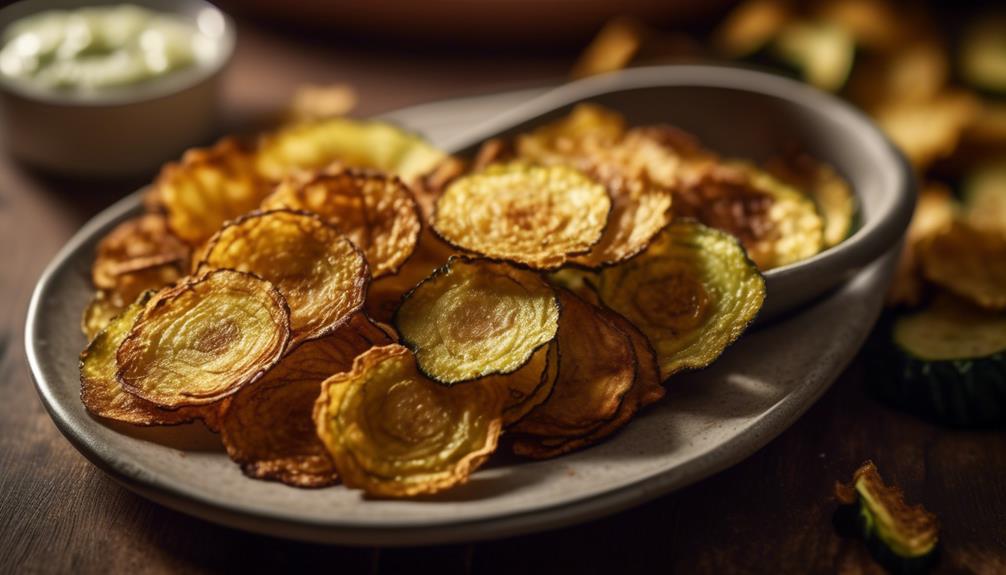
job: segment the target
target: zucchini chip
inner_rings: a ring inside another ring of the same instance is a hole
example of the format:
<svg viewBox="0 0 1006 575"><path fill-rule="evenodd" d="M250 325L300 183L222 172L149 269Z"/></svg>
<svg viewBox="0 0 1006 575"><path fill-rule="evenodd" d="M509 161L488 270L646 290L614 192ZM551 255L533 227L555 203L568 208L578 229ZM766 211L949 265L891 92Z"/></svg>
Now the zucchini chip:
<svg viewBox="0 0 1006 575"><path fill-rule="evenodd" d="M126 391L166 408L209 404L231 395L266 372L283 356L290 338L290 313L281 293L268 282L246 273L228 270L216 270L163 290L151 299L117 350L118 379Z"/></svg>
<svg viewBox="0 0 1006 575"><path fill-rule="evenodd" d="M602 309L585 302L566 291L559 291L560 303L562 308L557 339L559 347L559 373L555 388L549 398L513 428L514 432L550 437L576 437L590 432L615 416L636 379L637 361L631 338Z"/></svg>
<svg viewBox="0 0 1006 575"><path fill-rule="evenodd" d="M674 195L674 212L676 216L693 218L708 226L724 231L738 238L753 261L763 270L779 267L813 256L823 249L823 222L811 200L796 190L756 167L740 162L730 162L708 171L694 184L676 188Z"/></svg>
<svg viewBox="0 0 1006 575"><path fill-rule="evenodd" d="M988 165L984 165L972 172L967 178L964 193L965 216L968 223L976 228L985 230L996 231L1006 236L1006 161L1000 161Z"/></svg>
<svg viewBox="0 0 1006 575"><path fill-rule="evenodd" d="M658 357L661 381L682 370L705 367L719 356L728 345L738 338L760 310L765 296L765 281L734 237L688 220L671 223L642 254L626 262L603 270L600 276L598 294L603 304L625 317L645 334Z"/></svg>
<svg viewBox="0 0 1006 575"><path fill-rule="evenodd" d="M971 93L947 91L923 102L894 102L878 107L874 114L878 124L918 170L922 171L936 160L949 155L956 149L962 134L981 110L979 101Z"/></svg>
<svg viewBox="0 0 1006 575"><path fill-rule="evenodd" d="M161 214L145 214L119 224L100 241L97 247L95 260L92 267L92 282L96 288L113 289L118 286L120 276L136 271L169 264L176 264L180 272L188 268L189 248L169 230L165 216Z"/></svg>
<svg viewBox="0 0 1006 575"><path fill-rule="evenodd" d="M539 127L527 134L517 136L515 148L519 156L544 164L576 164L569 160L590 153L585 147L598 148L613 144L621 139L626 130L625 121L621 114L595 104L585 103L578 105L567 115L557 120Z"/></svg>
<svg viewBox="0 0 1006 575"><path fill-rule="evenodd" d="M655 354L644 335L629 322L617 314L605 311L607 317L613 321L631 338L637 361L635 382L623 399L614 416L586 434L576 437L548 437L528 435L520 436L513 444L513 449L516 454L534 459L547 459L568 453L595 444L614 433L629 423L639 409L662 399L666 395L660 379Z"/></svg>
<svg viewBox="0 0 1006 575"><path fill-rule="evenodd" d="M444 267L439 269L407 295L395 315L395 325L405 345L414 350L419 368L426 376L447 386L489 375L512 373L526 364L537 349L555 338L559 321L559 304L553 289L536 273L489 260L453 256Z"/></svg>
<svg viewBox="0 0 1006 575"><path fill-rule="evenodd" d="M374 278L395 273L412 253L417 243L421 227L418 208L408 188L398 177L371 171L335 168L308 174L295 175L287 178L262 202L261 209L270 210L285 208L316 213L346 235L365 255Z"/></svg>
<svg viewBox="0 0 1006 575"><path fill-rule="evenodd" d="M1006 422L1006 314L989 312L955 296L943 293L937 295L933 302L918 312L897 317L892 327L893 356L881 356L882 361L895 368L891 377L877 377L879 394L890 403L940 422L963 427L994 425Z"/></svg>
<svg viewBox="0 0 1006 575"><path fill-rule="evenodd" d="M414 252L397 273L379 278L370 283L365 303L366 312L370 317L383 322L392 322L394 314L400 305L404 296L437 269L445 265L451 256L459 254L455 249L438 238L428 228L424 228L421 232Z"/></svg>
<svg viewBox="0 0 1006 575"><path fill-rule="evenodd" d="M315 405L314 416L318 435L327 447L346 486L361 489L371 495L383 497L406 497L439 491L466 482L471 474L495 450L502 427L501 412L505 395L498 386L476 382L447 388L424 377L418 370L412 352L398 344L372 349L356 358L351 371L334 375L322 383L322 392Z"/></svg>
<svg viewBox="0 0 1006 575"><path fill-rule="evenodd" d="M209 238L226 222L256 208L270 190L270 185L255 173L252 154L233 138L225 138L210 148L192 149L186 152L180 162L167 164L161 171L153 186L154 193L166 212L169 225L173 233L192 246L197 246Z"/></svg>
<svg viewBox="0 0 1006 575"><path fill-rule="evenodd" d="M433 228L446 241L459 248L493 258L512 261L537 269L553 269L559 267L570 255L587 252L602 236L612 202L605 187L578 170L568 166L540 166L519 162L492 165L482 171L459 178L449 185L436 204Z"/></svg>
<svg viewBox="0 0 1006 575"><path fill-rule="evenodd" d="M948 229L930 238L920 246L922 269L927 279L989 310L1006 310L1006 236L993 232L978 230L963 222L954 222Z"/></svg>
<svg viewBox="0 0 1006 575"><path fill-rule="evenodd" d="M97 334L80 356L81 400L88 412L96 416L137 425L167 425L185 423L201 418L207 408L195 407L185 407L175 410L166 410L150 402L125 392L116 378L116 352L154 292L149 291L142 294Z"/></svg>
<svg viewBox="0 0 1006 575"><path fill-rule="evenodd" d="M410 184L433 168L446 156L420 137L383 122L362 121L345 118L331 118L326 120L292 125L264 138L261 142L255 160L256 170L261 177L277 182L296 172L322 169L336 162L351 167L376 169L394 174Z"/></svg>
<svg viewBox="0 0 1006 575"><path fill-rule="evenodd" d="M536 407L546 401L550 396L557 380L559 367L558 344L554 341L547 346L540 348L526 365L512 374L487 377L484 381L497 383L505 390L506 398L503 410L503 423L506 428L521 420Z"/></svg>
<svg viewBox="0 0 1006 575"><path fill-rule="evenodd" d="M329 336L304 343L286 356L258 381L244 387L231 398L227 399L221 411L220 426L221 438L230 458L240 465L243 472L249 477L277 481L297 487L321 487L334 484L338 477L332 460L317 434L312 416L314 405L320 394L322 381L334 374L351 370L354 358L373 347L393 343L390 337L361 314L356 314L352 321Z"/></svg>
<svg viewBox="0 0 1006 575"><path fill-rule="evenodd" d="M857 202L848 182L837 173L832 167L805 154L790 157L778 157L769 161L766 168L768 172L780 180L801 191L812 199L823 219L823 233L824 247L832 247L847 239L852 233L857 210Z"/></svg>
<svg viewBox="0 0 1006 575"><path fill-rule="evenodd" d="M199 264L199 269L232 269L256 274L274 284L289 305L292 332L295 343L325 335L334 331L362 308L369 279L369 272L365 258L355 246L334 227L325 223L319 216L306 212L277 210L251 213L229 223L210 240Z"/></svg>
<svg viewBox="0 0 1006 575"><path fill-rule="evenodd" d="M925 286L922 275L919 251L920 245L951 226L959 211L959 207L949 188L941 184L926 183L920 191L911 222L907 231L904 244L890 289L887 296L888 304L895 306L899 305L914 306L922 302Z"/></svg>
<svg viewBox="0 0 1006 575"><path fill-rule="evenodd" d="M84 313L81 326L82 330L90 340L114 317L120 313L143 292L149 290L156 290L176 282L184 275L179 262L169 261L169 262L131 270L114 276L114 284L112 288L101 288L96 291Z"/></svg>
<svg viewBox="0 0 1006 575"><path fill-rule="evenodd" d="M894 572L914 572L928 566L935 557L934 551L939 539L939 525L935 516L920 505L909 506L898 488L886 485L872 461L866 461L854 474L851 484L836 483L835 490L836 499L844 505L855 506L860 533L879 562Z"/></svg>

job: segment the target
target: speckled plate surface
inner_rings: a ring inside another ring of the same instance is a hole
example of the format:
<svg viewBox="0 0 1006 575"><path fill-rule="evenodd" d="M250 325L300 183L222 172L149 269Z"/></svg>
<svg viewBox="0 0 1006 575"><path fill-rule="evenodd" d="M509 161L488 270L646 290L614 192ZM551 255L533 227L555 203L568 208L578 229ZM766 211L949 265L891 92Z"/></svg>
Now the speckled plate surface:
<svg viewBox="0 0 1006 575"><path fill-rule="evenodd" d="M77 356L85 342L76 325L90 294L89 270L95 243L112 225L138 211L141 199L136 194L116 203L85 226L58 255L39 283L27 316L26 343L29 363L43 403L61 432L91 461L127 487L148 498L190 514L235 527L292 538L335 543L378 545L426 544L492 538L547 529L586 520L635 505L701 479L744 459L787 428L826 390L859 349L877 317L895 260L890 253L871 263L829 295L799 312L750 332L709 369L672 379L666 400L648 410L617 435L594 447L550 461L528 462L500 455L473 476L471 483L438 496L408 501L371 501L341 487L307 491L245 478L226 456L215 437L198 424L171 428L138 429L91 419L79 400ZM535 90L421 106L388 116L442 143L458 136L459 131L535 95Z"/></svg>

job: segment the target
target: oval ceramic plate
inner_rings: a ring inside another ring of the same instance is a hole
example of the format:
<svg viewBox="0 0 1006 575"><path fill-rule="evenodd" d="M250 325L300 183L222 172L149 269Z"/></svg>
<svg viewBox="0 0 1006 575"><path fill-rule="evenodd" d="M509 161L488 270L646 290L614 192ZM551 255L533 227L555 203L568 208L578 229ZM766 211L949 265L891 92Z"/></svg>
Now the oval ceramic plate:
<svg viewBox="0 0 1006 575"><path fill-rule="evenodd" d="M856 353L876 319L895 259L892 252L869 265L826 298L799 313L749 333L708 370L673 378L666 400L648 410L617 435L594 447L550 461L528 462L500 455L473 476L469 484L434 497L403 501L370 500L341 487L307 491L245 478L222 450L217 439L198 424L173 428L141 429L99 421L88 416L79 399L77 355L85 342L76 325L90 295L89 270L95 243L110 227L140 210L140 197L135 195L118 202L85 226L58 255L39 283L29 310L26 334L28 358L42 401L60 430L91 461L132 490L160 503L218 523L280 536L326 542L375 545L427 544L491 538L552 528L601 516L645 501L708 476L747 457L785 429L819 397ZM456 129L493 116L532 95L524 92L423 106L391 115L398 122L429 134L438 145L459 136Z"/></svg>

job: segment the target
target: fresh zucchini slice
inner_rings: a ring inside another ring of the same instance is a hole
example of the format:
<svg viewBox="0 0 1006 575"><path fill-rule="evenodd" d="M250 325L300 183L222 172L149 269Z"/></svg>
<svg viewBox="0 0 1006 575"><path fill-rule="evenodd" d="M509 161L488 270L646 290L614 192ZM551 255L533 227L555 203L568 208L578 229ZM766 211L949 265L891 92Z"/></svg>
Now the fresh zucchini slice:
<svg viewBox="0 0 1006 575"><path fill-rule="evenodd" d="M890 403L940 422L957 426L985 426L1006 422L1006 313L991 313L949 294L941 294L927 307L918 312L894 318L891 334L894 351L893 361L888 362L896 368L893 377L878 378L880 395Z"/></svg>
<svg viewBox="0 0 1006 575"><path fill-rule="evenodd" d="M820 89L834 92L842 88L850 75L856 51L855 38L843 28L826 22L794 21L783 27L773 46L774 53L787 64L798 70L805 81Z"/></svg>
<svg viewBox="0 0 1006 575"><path fill-rule="evenodd" d="M831 247L842 242L852 234L857 211L857 202L848 182L829 165L818 161L805 153L789 158L779 158L771 160L766 167L769 173L803 192L813 200L823 220L823 238L825 247Z"/></svg>
<svg viewBox="0 0 1006 575"><path fill-rule="evenodd" d="M985 19L969 28L966 33L961 47L960 68L964 80L978 89L1006 96L1006 18Z"/></svg>
<svg viewBox="0 0 1006 575"><path fill-rule="evenodd" d="M645 334L656 353L662 381L682 370L704 367L716 359L730 343L737 339L758 313L765 298L765 284L755 265L749 260L736 239L724 233L690 220L679 220L666 227L642 254L626 262L603 270L599 278L598 294L603 304L626 318Z"/></svg>
<svg viewBox="0 0 1006 575"><path fill-rule="evenodd" d="M857 521L861 535L877 560L893 572L918 572L932 564L939 537L939 525L935 516L920 505L910 506L905 502L901 490L885 484L872 461L867 461L856 471L850 484L836 483L835 492L838 501L857 511Z"/></svg>
<svg viewBox="0 0 1006 575"><path fill-rule="evenodd" d="M779 267L810 257L820 252L824 245L824 224L813 203L808 197L763 170L746 163L734 161L709 170L695 184L678 187L674 193L673 208L675 216L693 218L708 226L724 231L738 238L753 261L763 270Z"/></svg>
<svg viewBox="0 0 1006 575"><path fill-rule="evenodd" d="M968 222L975 228L998 231L1006 236L1006 161L983 165L970 174L965 184L964 197L965 216Z"/></svg>
<svg viewBox="0 0 1006 575"><path fill-rule="evenodd" d="M976 229L961 221L954 223L947 229L919 245L923 272L928 280L989 310L1006 310L1006 235Z"/></svg>

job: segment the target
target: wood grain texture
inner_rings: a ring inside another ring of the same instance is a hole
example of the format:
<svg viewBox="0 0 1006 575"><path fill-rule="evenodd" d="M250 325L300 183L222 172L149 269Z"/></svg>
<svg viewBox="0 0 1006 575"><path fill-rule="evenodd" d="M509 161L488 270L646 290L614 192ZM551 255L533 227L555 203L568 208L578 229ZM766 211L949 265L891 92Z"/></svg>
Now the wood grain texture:
<svg viewBox="0 0 1006 575"><path fill-rule="evenodd" d="M943 552L938 571L949 573L1006 573L1006 435L1001 431L968 432L942 429L878 405L863 392L865 363L859 358L834 387L796 425L745 462L703 482L640 507L584 525L536 535L470 545L387 550L322 546L275 539L220 527L155 505L125 490L91 465L62 438L43 410L28 376L22 340L25 312L31 289L46 263L77 228L94 213L143 182L83 183L43 176L0 156L0 298L0 569L0 573L151 573L243 571L336 571L340 573L397 573L433 569L438 573L632 573L881 573L859 542L841 538L833 528L831 491L834 480L847 478L864 459L873 458L886 479L901 485L911 502L924 502L943 522ZM284 102L298 83L336 81L356 84L361 96L360 115L424 101L538 83L561 74L568 65L567 59L417 55L401 58L401 52L373 53L269 33L243 25L236 61L227 79L227 120L231 126L246 126Z"/></svg>

